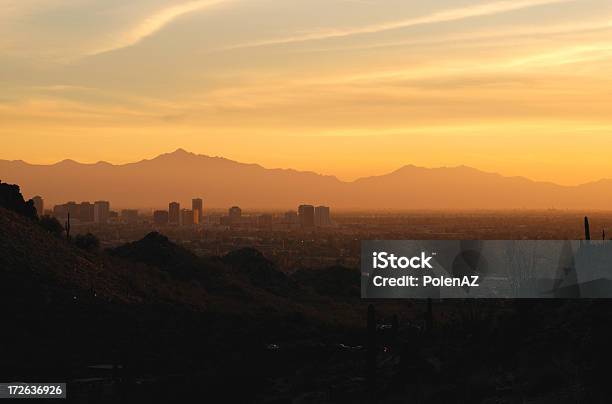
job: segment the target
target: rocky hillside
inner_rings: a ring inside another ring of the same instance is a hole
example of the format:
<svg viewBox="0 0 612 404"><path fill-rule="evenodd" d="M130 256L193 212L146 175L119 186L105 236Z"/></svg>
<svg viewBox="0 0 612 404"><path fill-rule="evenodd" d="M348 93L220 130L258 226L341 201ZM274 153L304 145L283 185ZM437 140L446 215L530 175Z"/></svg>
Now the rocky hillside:
<svg viewBox="0 0 612 404"><path fill-rule="evenodd" d="M317 341L337 339L339 335L360 335L362 305L347 305L319 295L277 271L273 264L253 250L237 251L226 257L201 259L159 234L151 234L141 240L110 251L84 251L65 239L46 231L38 221L0 206L0 304L7 309L2 317L6 325L0 335L0 354L3 359L0 374L1 380L91 380L94 365L102 364L120 369L119 377L160 381L180 374L179 380L204 379L219 392L239 397L267 389L264 378L281 370L271 365L261 370L262 355L269 355L268 346L319 346ZM236 378L244 379L241 390L233 390L230 382ZM148 386L170 391L164 383L149 382ZM151 402L156 402L156 390L145 391ZM111 384L135 389L138 384L130 383ZM292 354L282 358L286 367L293 361ZM91 395L83 391L85 402L91 402ZM118 392L111 392L110 397L116 400ZM185 391L192 392L197 390L195 385Z"/></svg>

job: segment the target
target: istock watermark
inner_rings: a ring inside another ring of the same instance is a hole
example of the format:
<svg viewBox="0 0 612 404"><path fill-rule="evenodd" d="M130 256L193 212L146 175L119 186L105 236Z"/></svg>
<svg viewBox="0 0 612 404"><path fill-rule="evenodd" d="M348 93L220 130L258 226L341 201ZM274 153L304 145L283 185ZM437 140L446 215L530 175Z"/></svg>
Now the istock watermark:
<svg viewBox="0 0 612 404"><path fill-rule="evenodd" d="M612 241L510 240L485 241L481 240L410 240L396 241L362 241L361 267L361 283L362 297L369 299L429 298L612 298Z"/></svg>

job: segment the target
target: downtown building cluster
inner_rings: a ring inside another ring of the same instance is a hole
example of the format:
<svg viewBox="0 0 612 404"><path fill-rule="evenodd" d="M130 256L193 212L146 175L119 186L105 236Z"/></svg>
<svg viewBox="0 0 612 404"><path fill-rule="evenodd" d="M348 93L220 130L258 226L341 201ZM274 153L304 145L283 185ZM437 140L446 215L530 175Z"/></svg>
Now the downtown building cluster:
<svg viewBox="0 0 612 404"><path fill-rule="evenodd" d="M35 208L39 216L48 215L64 220L70 218L70 220L82 223L89 223L106 224L110 222L120 220L126 223L132 224L137 222L139 218L139 212L135 209L124 209L119 213L111 210L111 205L109 201L101 200L93 202L85 201L80 202L70 201L63 204L55 205L52 210L45 211L44 199L40 196L36 196L32 198Z"/></svg>
<svg viewBox="0 0 612 404"><path fill-rule="evenodd" d="M224 226L252 226L267 227L276 224L280 224L286 227L299 227L304 228L327 227L332 225L330 214L330 208L326 206L300 205L297 211L287 211L281 216L274 216L270 214L264 214L256 216L243 216L241 207L235 206L231 207L228 211L228 215L220 218L220 224Z"/></svg>
<svg viewBox="0 0 612 404"><path fill-rule="evenodd" d="M192 201L191 209L181 209L181 206L179 202L170 202L169 205L168 210L157 210L153 212L153 220L156 226L161 226L170 225L181 226L200 225L204 224L203 200L199 198L194 198Z"/></svg>
<svg viewBox="0 0 612 404"><path fill-rule="evenodd" d="M79 203L72 201L54 206L52 210L44 211L44 198L37 196L32 198L36 209L40 216L44 212L62 220L70 218L72 222L101 224L116 223L135 224L141 222L151 222L157 227L172 226L200 226L205 224L232 227L267 227L277 224L292 228L312 228L333 226L329 206L303 204L298 207L297 211L291 210L279 215L266 214L252 215L244 215L242 209L238 206L232 206L227 210L227 214L222 216L214 215L204 216L204 200L200 198L192 198L190 208L183 208L179 202L175 201L169 202L167 210L155 210L148 218L141 216L137 209L123 209L119 212L111 210L111 202L102 200L93 202L84 201Z"/></svg>
<svg viewBox="0 0 612 404"><path fill-rule="evenodd" d="M84 223L91 223L106 224L113 218L118 216L117 212L112 212L110 208L110 202L100 200L92 203L87 201L84 201L79 203L72 201L65 203L66 204L55 205L52 211L52 215L59 219L67 219L69 216L71 220L75 220ZM39 210L37 206L37 211L45 211L43 210L44 203L41 197L41 207ZM121 213L129 216L130 211L127 210ZM37 204L36 199L35 201L35 207Z"/></svg>

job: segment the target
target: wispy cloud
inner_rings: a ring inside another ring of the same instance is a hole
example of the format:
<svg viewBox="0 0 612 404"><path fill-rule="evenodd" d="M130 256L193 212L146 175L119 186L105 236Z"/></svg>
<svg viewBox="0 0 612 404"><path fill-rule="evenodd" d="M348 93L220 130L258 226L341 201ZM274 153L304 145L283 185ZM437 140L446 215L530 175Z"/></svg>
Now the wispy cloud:
<svg viewBox="0 0 612 404"><path fill-rule="evenodd" d="M612 55L612 43L606 42L602 43L593 43L585 45L572 46L549 52L542 53L519 59L509 64L509 67L547 67L574 64L609 59Z"/></svg>
<svg viewBox="0 0 612 404"><path fill-rule="evenodd" d="M226 3L234 0L196 0L185 3L164 8L146 17L132 28L117 35L116 39L108 45L90 51L88 55L94 55L112 51L128 47L136 44L162 29L174 20L187 14L203 10Z"/></svg>
<svg viewBox="0 0 612 404"><path fill-rule="evenodd" d="M354 35L371 34L392 30L422 25L456 21L471 18L499 14L532 7L577 1L575 0L504 0L457 8L443 10L424 16L363 26L338 29L324 29L287 37L259 40L236 45L226 48L231 49L276 45L317 40L346 37Z"/></svg>
<svg viewBox="0 0 612 404"><path fill-rule="evenodd" d="M612 19L608 18L604 20L588 21L566 24L531 26L515 26L504 29L499 28L494 30L475 31L466 33L452 33L439 36L377 43L359 44L351 46L347 45L339 45L319 47L314 48L310 47L301 49L292 49L291 51L297 53L335 52L340 51L366 50L421 45L442 44L462 42L483 41L504 38L523 38L532 39L536 36L549 36L582 33L595 31L612 29Z"/></svg>

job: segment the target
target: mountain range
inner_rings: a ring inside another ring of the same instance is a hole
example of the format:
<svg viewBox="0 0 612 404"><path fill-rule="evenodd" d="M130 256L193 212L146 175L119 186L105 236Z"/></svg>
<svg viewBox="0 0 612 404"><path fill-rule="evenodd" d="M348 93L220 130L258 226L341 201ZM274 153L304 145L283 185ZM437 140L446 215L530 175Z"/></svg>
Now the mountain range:
<svg viewBox="0 0 612 404"><path fill-rule="evenodd" d="M426 168L408 165L386 175L361 178L348 183L332 176L289 169L268 169L256 164L246 164L219 157L200 155L179 149L154 158L133 163L115 165L105 162L87 164L66 160L50 165L36 165L20 161L0 160L0 181L20 184L23 193L29 197L39 194L45 199L47 206L68 201L82 201L109 200L114 208L163 208L171 201L189 203L193 197L203 197L206 206L222 208L234 205L255 209L294 209L301 203L328 205L335 209L387 210L436 209L612 209L612 180L605 180L574 186L564 186L547 182L539 182L520 177L507 177L464 166L435 168Z"/></svg>

